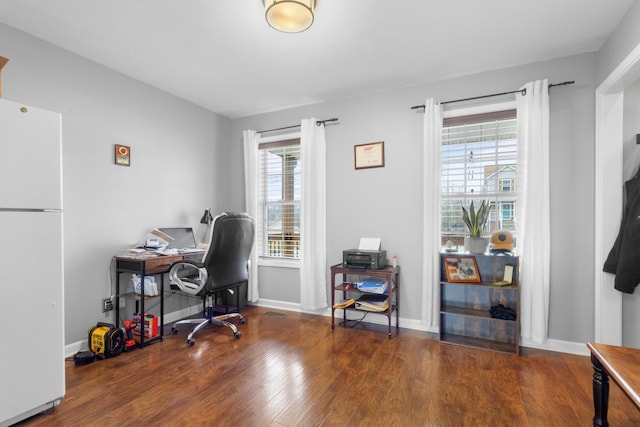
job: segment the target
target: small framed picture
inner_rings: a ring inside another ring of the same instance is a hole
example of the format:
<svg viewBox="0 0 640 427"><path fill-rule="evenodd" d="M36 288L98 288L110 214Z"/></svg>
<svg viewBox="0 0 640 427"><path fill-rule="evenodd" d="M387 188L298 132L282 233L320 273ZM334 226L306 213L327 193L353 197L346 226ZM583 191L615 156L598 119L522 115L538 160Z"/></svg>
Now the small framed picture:
<svg viewBox="0 0 640 427"><path fill-rule="evenodd" d="M514 266L510 264L508 264L504 266L504 270L503 277L501 281L495 282L492 284L495 286L509 286L511 285L513 280Z"/></svg>
<svg viewBox="0 0 640 427"><path fill-rule="evenodd" d="M455 256L443 256L445 272L446 272L447 281L452 283L459 282L480 282L481 280L478 270L478 267L474 256L461 256L457 255Z"/></svg>
<svg viewBox="0 0 640 427"><path fill-rule="evenodd" d="M114 153L115 165L130 166L131 151L129 146L117 145L116 143Z"/></svg>
<svg viewBox="0 0 640 427"><path fill-rule="evenodd" d="M384 167L384 142L377 142L365 144L355 145L354 149L355 169L362 169L369 168Z"/></svg>

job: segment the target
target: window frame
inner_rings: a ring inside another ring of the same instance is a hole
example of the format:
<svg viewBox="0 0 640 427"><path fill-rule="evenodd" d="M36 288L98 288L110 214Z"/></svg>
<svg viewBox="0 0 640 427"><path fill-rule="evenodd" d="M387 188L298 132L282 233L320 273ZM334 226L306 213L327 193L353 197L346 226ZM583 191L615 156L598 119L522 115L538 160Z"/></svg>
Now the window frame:
<svg viewBox="0 0 640 427"><path fill-rule="evenodd" d="M503 193L509 193L516 192L516 179L512 178L503 178L499 180L498 192ZM507 183L506 187L505 183Z"/></svg>
<svg viewBox="0 0 640 427"><path fill-rule="evenodd" d="M258 266L276 267L283 268L293 268L298 269L302 266L300 258L270 257L260 252L257 257L258 261ZM258 144L258 158L260 158L260 145L269 144L276 146L280 143L286 144L287 141L294 140L300 140L301 136L301 132L291 133L266 137L260 137ZM260 239L260 247L262 250L266 236L268 242L268 234L265 236L266 225L265 207L261 202L261 198L258 196L258 209L256 221L258 222L259 235L256 237ZM264 189L259 182L256 191L260 194ZM257 164L258 170L256 172L259 180L260 164ZM300 202L302 205L302 195Z"/></svg>
<svg viewBox="0 0 640 427"><path fill-rule="evenodd" d="M506 101L474 106L464 106L457 108L454 107L443 111L443 131L446 126L461 124L468 116L478 116L494 114L496 118L500 118L501 113L517 109L517 104L514 99L513 101ZM498 218L502 218L502 209L498 206L494 206L490 215L489 221L494 220ZM445 236L442 233L442 217L440 223L441 242L440 247L444 250L445 246L441 239ZM517 198L517 183L512 183L512 187L510 193L515 193ZM440 211L442 215L443 201L448 199L440 195ZM513 205L512 212L512 216L515 220L516 215L515 205ZM456 123L456 118L461 118L460 123ZM466 237L469 233L465 230L463 234ZM513 113L504 113L508 115Z"/></svg>
<svg viewBox="0 0 640 427"><path fill-rule="evenodd" d="M501 201L500 203L499 201L500 212L500 216L501 220L504 220L511 221L515 219L515 206L514 202L510 201ZM508 207L509 216L505 218L505 212L508 210L504 208L508 206L509 208Z"/></svg>

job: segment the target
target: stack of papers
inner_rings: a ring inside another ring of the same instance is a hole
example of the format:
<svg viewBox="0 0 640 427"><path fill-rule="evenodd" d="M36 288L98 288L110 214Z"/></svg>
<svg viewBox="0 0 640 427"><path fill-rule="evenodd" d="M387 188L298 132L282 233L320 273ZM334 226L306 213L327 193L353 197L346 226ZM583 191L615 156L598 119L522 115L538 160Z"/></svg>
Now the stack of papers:
<svg viewBox="0 0 640 427"><path fill-rule="evenodd" d="M386 279L381 278L370 278L360 282L355 283L358 290L365 292L373 293L378 294L385 294L388 288Z"/></svg>
<svg viewBox="0 0 640 427"><path fill-rule="evenodd" d="M380 312L386 311L389 307L388 295L382 295L368 294L366 295L362 295L355 303L355 307L360 310Z"/></svg>
<svg viewBox="0 0 640 427"><path fill-rule="evenodd" d="M353 299L348 299L350 300L345 300L334 304L333 308L340 309L346 308L355 304L355 300Z"/></svg>

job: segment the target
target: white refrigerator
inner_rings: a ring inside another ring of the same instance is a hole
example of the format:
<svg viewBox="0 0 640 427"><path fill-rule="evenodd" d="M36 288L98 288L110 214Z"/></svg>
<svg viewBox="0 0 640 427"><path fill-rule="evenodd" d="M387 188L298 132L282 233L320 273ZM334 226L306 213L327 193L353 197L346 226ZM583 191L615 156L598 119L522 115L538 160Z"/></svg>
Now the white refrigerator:
<svg viewBox="0 0 640 427"><path fill-rule="evenodd" d="M63 263L61 115L40 109L0 99L0 324L3 328L0 340L0 426L11 425L58 404L65 392Z"/></svg>

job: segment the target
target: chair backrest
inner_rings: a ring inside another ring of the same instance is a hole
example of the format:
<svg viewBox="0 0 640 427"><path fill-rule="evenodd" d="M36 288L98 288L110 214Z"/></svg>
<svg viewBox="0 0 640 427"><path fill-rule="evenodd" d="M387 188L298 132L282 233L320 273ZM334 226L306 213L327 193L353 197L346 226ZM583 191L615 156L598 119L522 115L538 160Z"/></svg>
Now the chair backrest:
<svg viewBox="0 0 640 427"><path fill-rule="evenodd" d="M248 281L248 266L249 258L254 242L254 221L247 213L224 213L217 216L212 224L208 250L204 256L203 261L208 274L208 280L204 290L217 289Z"/></svg>

